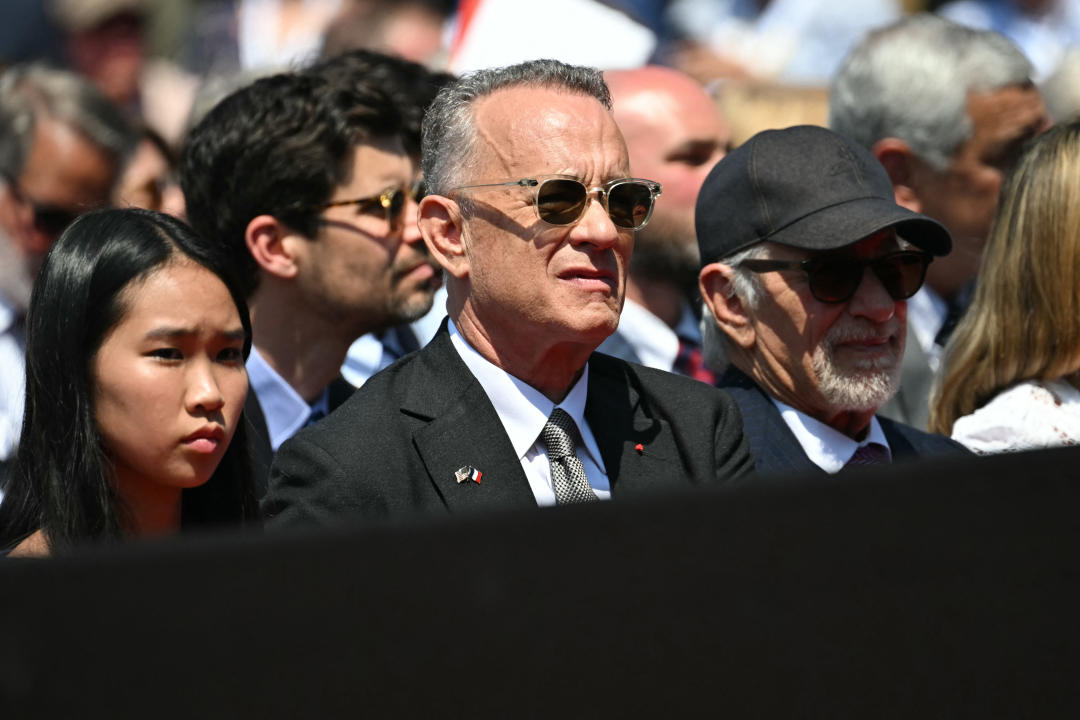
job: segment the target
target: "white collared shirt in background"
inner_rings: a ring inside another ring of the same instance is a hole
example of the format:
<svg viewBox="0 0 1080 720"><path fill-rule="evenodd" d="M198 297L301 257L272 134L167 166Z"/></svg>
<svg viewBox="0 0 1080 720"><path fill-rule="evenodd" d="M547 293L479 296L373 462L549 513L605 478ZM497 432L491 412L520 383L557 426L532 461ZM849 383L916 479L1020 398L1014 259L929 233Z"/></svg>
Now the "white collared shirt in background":
<svg viewBox="0 0 1080 720"><path fill-rule="evenodd" d="M17 446L22 427L25 396L25 354L20 332L16 337L15 323L16 317L15 310L0 297L0 461L12 457Z"/></svg>
<svg viewBox="0 0 1080 720"><path fill-rule="evenodd" d="M860 447L873 443L887 448L891 462L891 449L876 416L872 417L866 436L862 441L856 441L841 432L774 398L770 398L780 412L783 419L793 433L810 460L826 472L832 474L840 471Z"/></svg>
<svg viewBox="0 0 1080 720"><path fill-rule="evenodd" d="M282 443L304 427L313 412L317 410L328 413L328 389L324 391L316 402L309 406L305 400L270 366L253 346L245 366L249 377L249 391L255 394L265 417L272 449L275 453Z"/></svg>
<svg viewBox="0 0 1080 720"><path fill-rule="evenodd" d="M453 345L467 367L481 385L492 404L520 461L538 505L543 506L556 505L556 500L546 448L539 438L540 433L556 405L531 386L491 363L478 353L460 334L451 319L448 327ZM594 437L584 417L587 394L589 370L587 364L581 377L558 406L568 413L577 425L579 436L574 451L582 463L591 487L599 499L610 499L610 487L604 464Z"/></svg>
<svg viewBox="0 0 1080 720"><path fill-rule="evenodd" d="M653 368L671 372L679 351L679 339L674 331L661 319L630 299L625 299L617 331L632 348L640 364Z"/></svg>
<svg viewBox="0 0 1080 720"><path fill-rule="evenodd" d="M947 303L933 290L924 284L922 288L907 301L907 322L925 355L932 372L937 373L941 362L942 348L936 342L936 337L944 324L948 311Z"/></svg>

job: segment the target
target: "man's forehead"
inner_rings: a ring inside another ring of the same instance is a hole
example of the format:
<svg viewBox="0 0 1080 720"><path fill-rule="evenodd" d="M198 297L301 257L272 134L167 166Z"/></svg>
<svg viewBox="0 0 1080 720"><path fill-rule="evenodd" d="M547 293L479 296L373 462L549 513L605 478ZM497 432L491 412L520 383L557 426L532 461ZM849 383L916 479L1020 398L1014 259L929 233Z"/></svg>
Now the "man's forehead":
<svg viewBox="0 0 1080 720"><path fill-rule="evenodd" d="M974 126L974 135L984 138L986 142L1006 142L1017 139L1028 139L1048 128L1050 121L1041 95L1035 85L1018 85L986 91L968 93L966 105L967 112Z"/></svg>
<svg viewBox="0 0 1080 720"><path fill-rule="evenodd" d="M609 111L596 99L588 95L558 88L518 86L499 90L477 101L474 113L477 144L493 158L492 163L508 170L541 163L535 171L558 172L571 169L574 159L596 153L614 157L621 168L626 169L629 163L624 140Z"/></svg>

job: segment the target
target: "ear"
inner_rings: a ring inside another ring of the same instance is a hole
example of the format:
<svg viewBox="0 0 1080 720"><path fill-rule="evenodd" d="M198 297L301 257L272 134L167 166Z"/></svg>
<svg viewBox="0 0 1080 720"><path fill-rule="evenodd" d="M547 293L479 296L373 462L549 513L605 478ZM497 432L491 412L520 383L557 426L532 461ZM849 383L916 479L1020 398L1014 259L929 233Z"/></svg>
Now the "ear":
<svg viewBox="0 0 1080 720"><path fill-rule="evenodd" d="M735 344L744 349L752 348L756 340L756 333L753 325L740 298L735 294L732 279L734 271L730 266L719 263L712 263L703 267L699 275L699 288L704 301L721 329L730 337Z"/></svg>
<svg viewBox="0 0 1080 720"><path fill-rule="evenodd" d="M884 167L893 185L895 200L898 205L915 212L922 212L922 201L918 193L916 177L916 165L918 159L907 143L897 138L889 137L878 140L870 150Z"/></svg>
<svg viewBox="0 0 1080 720"><path fill-rule="evenodd" d="M459 205L453 200L444 196L430 195L422 200L419 207L418 226L431 255L452 276L459 279L465 278L469 272L469 264L464 243L464 224Z"/></svg>
<svg viewBox="0 0 1080 720"><path fill-rule="evenodd" d="M271 215L260 215L250 220L245 230L245 242L250 252L262 270L274 276L285 278L295 277L298 268L294 255L293 240L298 239L296 233Z"/></svg>

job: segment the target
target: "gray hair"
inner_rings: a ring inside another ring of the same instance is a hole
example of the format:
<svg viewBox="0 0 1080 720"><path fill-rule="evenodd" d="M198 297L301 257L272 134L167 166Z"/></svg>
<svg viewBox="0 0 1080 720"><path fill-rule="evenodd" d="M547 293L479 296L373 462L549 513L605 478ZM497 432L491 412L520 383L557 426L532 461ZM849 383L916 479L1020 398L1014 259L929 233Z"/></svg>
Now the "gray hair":
<svg viewBox="0 0 1080 720"><path fill-rule="evenodd" d="M611 96L599 70L570 65L554 60L544 59L531 61L507 67L481 70L464 76L441 90L425 114L422 126L422 164L425 182L430 192L444 195L460 183L462 176L470 170L475 162L474 103L478 100L499 90L520 86L561 89L594 97L610 111L612 107Z"/></svg>
<svg viewBox="0 0 1080 720"><path fill-rule="evenodd" d="M927 14L920 14L869 33L845 60L831 84L829 115L829 127L868 148L884 137L896 137L908 143L914 153L937 170L944 170L955 150L973 136L973 126L966 109L968 92L986 92L1032 83L1033 66L1011 41L996 33L967 27Z"/></svg>
<svg viewBox="0 0 1080 720"><path fill-rule="evenodd" d="M0 171L14 178L21 173L32 144L36 118L47 116L77 131L115 161L117 168L121 167L135 146L137 136L122 111L89 82L72 73L34 63L11 67L0 76Z"/></svg>
<svg viewBox="0 0 1080 720"><path fill-rule="evenodd" d="M761 281L757 274L740 267L741 262L752 259L764 259L771 254L767 243L759 243L718 261L732 268L731 288L728 297L737 296L745 309L752 311L757 308L761 298L762 288ZM718 325L707 304L703 303L700 326L702 337L704 365L720 374L730 365L732 352L731 339Z"/></svg>

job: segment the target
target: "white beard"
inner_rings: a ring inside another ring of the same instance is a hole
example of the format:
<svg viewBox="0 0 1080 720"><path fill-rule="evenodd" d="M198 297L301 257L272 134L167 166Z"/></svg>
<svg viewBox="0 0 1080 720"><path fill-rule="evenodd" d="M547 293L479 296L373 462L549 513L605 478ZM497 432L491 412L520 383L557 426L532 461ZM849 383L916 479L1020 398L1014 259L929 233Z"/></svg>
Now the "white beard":
<svg viewBox="0 0 1080 720"><path fill-rule="evenodd" d="M899 351L879 357L857 361L853 367L842 367L837 364L834 355L834 346L840 343L872 335L880 335L869 322L853 320L845 323L838 321L829 331L823 340L814 350L812 364L819 390L834 411L875 411L895 394L899 386L903 345L902 333Z"/></svg>

